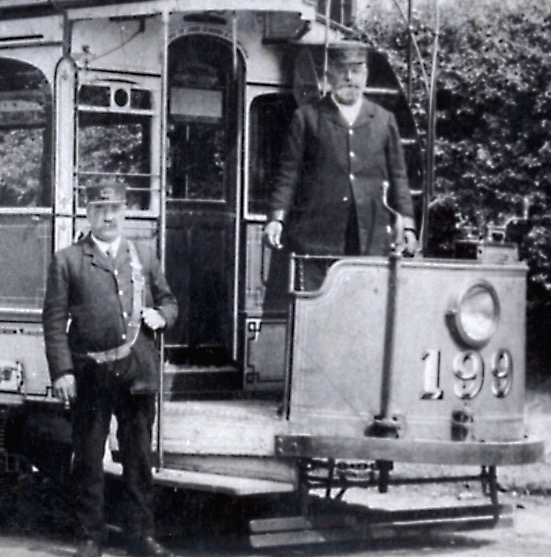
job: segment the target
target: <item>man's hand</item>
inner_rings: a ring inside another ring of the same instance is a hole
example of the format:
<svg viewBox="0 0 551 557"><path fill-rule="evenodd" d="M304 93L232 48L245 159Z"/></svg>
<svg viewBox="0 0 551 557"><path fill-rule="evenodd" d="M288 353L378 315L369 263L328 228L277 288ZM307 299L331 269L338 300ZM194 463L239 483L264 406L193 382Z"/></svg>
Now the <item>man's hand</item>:
<svg viewBox="0 0 551 557"><path fill-rule="evenodd" d="M142 317L144 322L151 330L156 331L165 327L166 325L166 321L163 315L157 310L153 308L144 308L142 311Z"/></svg>
<svg viewBox="0 0 551 557"><path fill-rule="evenodd" d="M283 246L281 240L283 229L283 225L281 221L272 220L265 226L263 234L264 240L268 246L274 249L281 249Z"/></svg>
<svg viewBox="0 0 551 557"><path fill-rule="evenodd" d="M414 256L417 249L417 237L413 219L410 217L405 217L401 215L398 215L394 226L395 240L398 252L408 256Z"/></svg>
<svg viewBox="0 0 551 557"><path fill-rule="evenodd" d="M403 246L402 253L411 256L415 255L417 248L417 239L415 231L410 229L406 229L403 233Z"/></svg>
<svg viewBox="0 0 551 557"><path fill-rule="evenodd" d="M53 391L55 396L63 401L67 408L76 397L76 389L75 378L72 373L67 373L55 380L53 384Z"/></svg>

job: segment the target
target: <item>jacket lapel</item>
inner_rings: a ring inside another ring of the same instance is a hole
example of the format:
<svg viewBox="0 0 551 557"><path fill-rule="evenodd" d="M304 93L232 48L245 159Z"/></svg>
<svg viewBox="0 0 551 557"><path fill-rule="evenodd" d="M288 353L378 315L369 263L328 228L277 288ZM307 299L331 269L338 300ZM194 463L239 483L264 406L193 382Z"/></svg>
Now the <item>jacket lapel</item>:
<svg viewBox="0 0 551 557"><path fill-rule="evenodd" d="M112 272L113 270L113 262L110 261L106 255L104 255L94 242L90 234L83 241L83 249L84 255L90 259L92 265L96 266L105 270Z"/></svg>
<svg viewBox="0 0 551 557"><path fill-rule="evenodd" d="M364 98L358 115L354 123L353 122L353 127L359 127L373 124L375 115L375 105L371 102Z"/></svg>
<svg viewBox="0 0 551 557"><path fill-rule="evenodd" d="M348 128L348 124L342 115L340 111L329 94L320 102L320 111L323 115L330 123L332 125L336 125Z"/></svg>
<svg viewBox="0 0 551 557"><path fill-rule="evenodd" d="M116 266L119 267L125 264L130 261L130 254L129 252L128 241L122 236L119 246L116 257Z"/></svg>

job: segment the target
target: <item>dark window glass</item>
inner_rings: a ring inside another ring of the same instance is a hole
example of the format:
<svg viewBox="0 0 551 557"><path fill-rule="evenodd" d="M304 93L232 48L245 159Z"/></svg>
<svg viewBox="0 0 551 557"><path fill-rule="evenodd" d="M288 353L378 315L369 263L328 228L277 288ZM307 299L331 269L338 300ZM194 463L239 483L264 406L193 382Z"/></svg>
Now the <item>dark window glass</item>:
<svg viewBox="0 0 551 557"><path fill-rule="evenodd" d="M150 206L151 199L150 152L150 117L125 114L109 114L80 112L78 127L78 185L80 195L87 185L114 182L126 183L128 204L130 209L147 210ZM79 195L79 205L83 207L83 196Z"/></svg>
<svg viewBox="0 0 551 557"><path fill-rule="evenodd" d="M241 116L240 105L234 102L242 94L241 85L242 68L226 42L219 39L196 36L178 38L171 46L169 52L168 109L168 134L169 144L167 178L167 193L169 200L180 203L189 202L196 206L219 207L222 211L228 202L232 205L237 183L237 149L238 123Z"/></svg>
<svg viewBox="0 0 551 557"><path fill-rule="evenodd" d="M110 88L105 86L97 86L83 85L79 91L78 100L80 104L93 106L110 107Z"/></svg>
<svg viewBox="0 0 551 557"><path fill-rule="evenodd" d="M147 91L132 89L131 92L131 107L138 109L143 109L148 110L152 108L151 92Z"/></svg>
<svg viewBox="0 0 551 557"><path fill-rule="evenodd" d="M169 196L173 199L193 201L225 201L226 135L224 125L198 123L174 124L170 137L171 145L171 166L169 176Z"/></svg>
<svg viewBox="0 0 551 557"><path fill-rule="evenodd" d="M291 95L275 94L270 94L255 98L251 107L251 148L249 182L249 213L264 214L267 210L269 197L272 189L274 176L278 166L282 146L296 103Z"/></svg>
<svg viewBox="0 0 551 557"><path fill-rule="evenodd" d="M50 88L43 74L37 69L25 63L12 60L0 59L0 207L49 207L52 201L51 180L51 113L52 101Z"/></svg>

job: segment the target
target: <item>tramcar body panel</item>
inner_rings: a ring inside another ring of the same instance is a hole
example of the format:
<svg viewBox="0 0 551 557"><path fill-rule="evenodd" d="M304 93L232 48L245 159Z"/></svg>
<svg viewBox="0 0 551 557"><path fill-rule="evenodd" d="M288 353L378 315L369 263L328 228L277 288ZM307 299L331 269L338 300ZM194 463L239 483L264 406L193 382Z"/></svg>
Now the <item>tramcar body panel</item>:
<svg viewBox="0 0 551 557"><path fill-rule="evenodd" d="M526 267L522 264L502 266L479 264L464 261L402 260L396 270L397 285L393 295L396 311L392 341L387 336L389 274L393 272L387 260L342 260L334 265L320 291L296 294L293 340L290 417L299 422L305 419L315 431L318 427L324 433L365 435L374 418L383 413L381 396L387 396L387 418L396 421L396 437L411 439L498 441L517 441L524 438L524 366ZM480 283L495 293L498 308L495 330L482 346L467 346L455 330L452 316L457 303L471 287ZM385 343L389 344L389 372L392 378L388 393L383 395L382 372L384 368Z"/></svg>

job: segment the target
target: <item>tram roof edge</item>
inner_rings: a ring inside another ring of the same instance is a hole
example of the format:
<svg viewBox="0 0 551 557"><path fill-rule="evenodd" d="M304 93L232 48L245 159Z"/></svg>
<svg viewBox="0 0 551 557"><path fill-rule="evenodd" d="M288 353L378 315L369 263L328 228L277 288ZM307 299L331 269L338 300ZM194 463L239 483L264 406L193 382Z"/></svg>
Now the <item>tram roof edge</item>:
<svg viewBox="0 0 551 557"><path fill-rule="evenodd" d="M165 11L174 12L195 12L211 10L216 11L251 11L290 12L299 13L304 17L314 19L316 11L316 0L310 0L121 0L117 1L109 0L0 0L0 11L45 10L61 11L65 10L70 11L70 19L80 19L87 13L89 17L91 9L98 16L116 16L158 13Z"/></svg>

